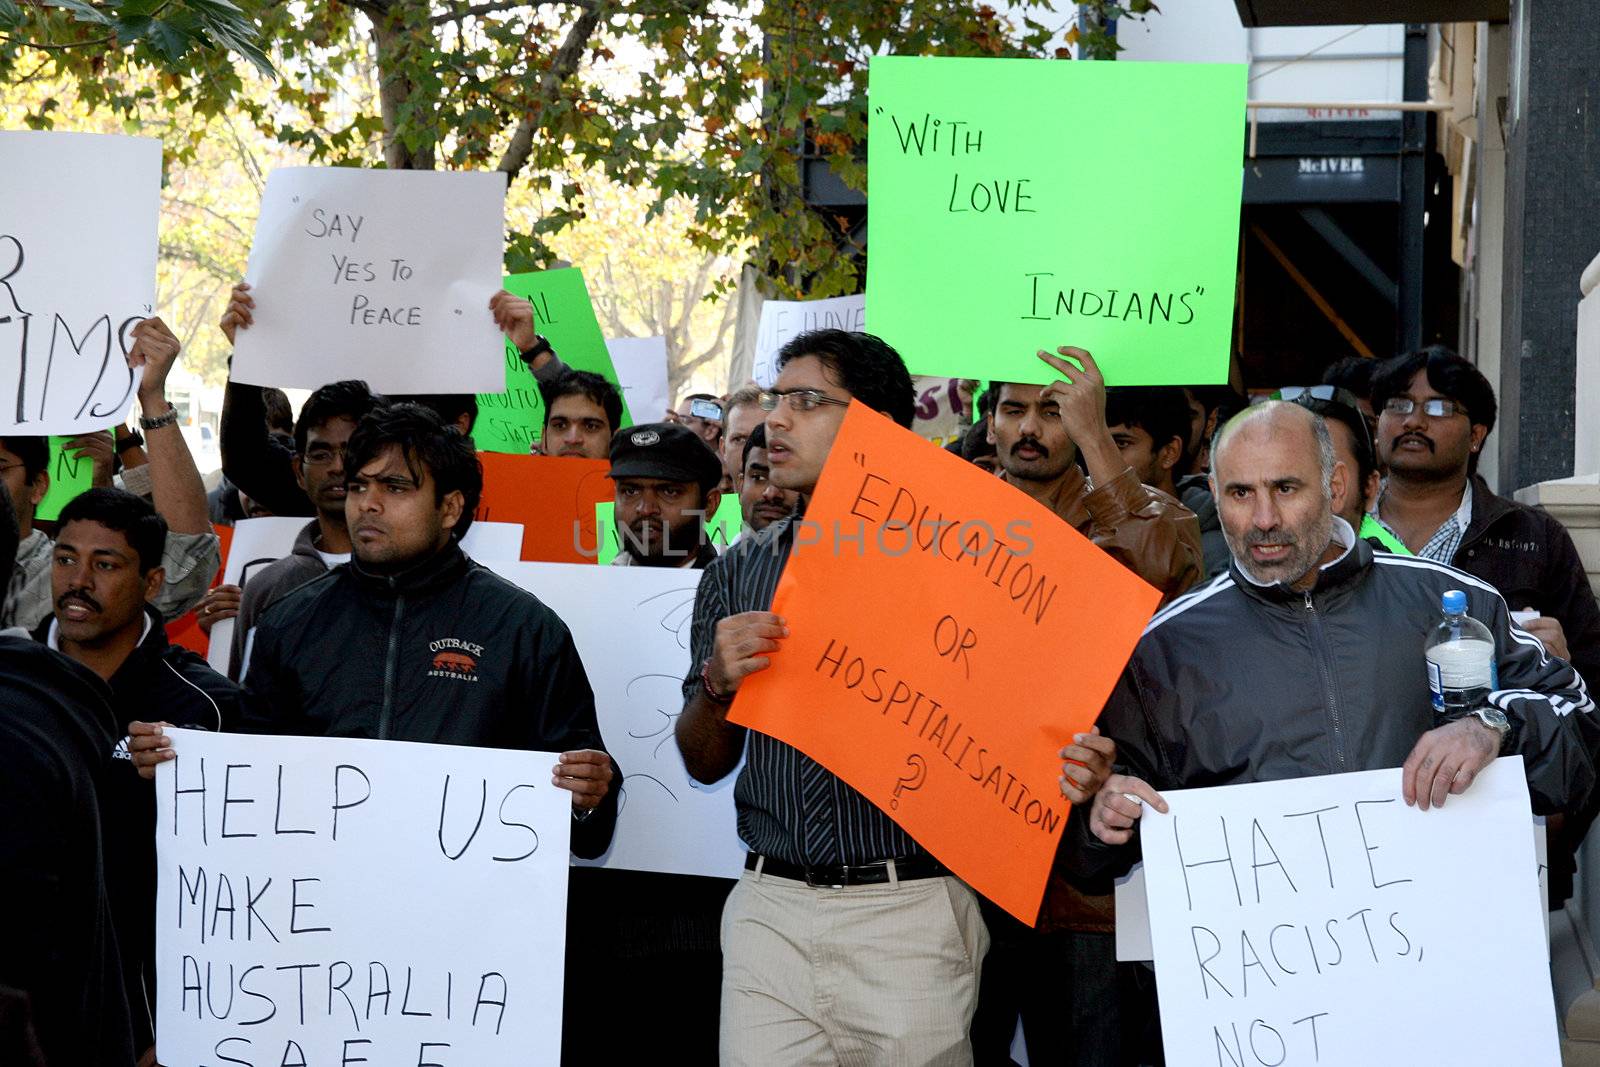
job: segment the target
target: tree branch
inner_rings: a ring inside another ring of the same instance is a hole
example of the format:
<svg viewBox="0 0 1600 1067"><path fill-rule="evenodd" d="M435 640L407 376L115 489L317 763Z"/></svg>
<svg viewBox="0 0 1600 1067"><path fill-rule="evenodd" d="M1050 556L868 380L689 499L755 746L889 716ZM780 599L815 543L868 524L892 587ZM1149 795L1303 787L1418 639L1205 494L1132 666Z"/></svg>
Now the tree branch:
<svg viewBox="0 0 1600 1067"><path fill-rule="evenodd" d="M534 0L530 3L525 0L504 0L504 2L492 2L477 4L470 4L456 10L433 16L431 21L434 26L445 25L467 19L510 10L523 10L535 7L566 3L581 7L591 7L589 0Z"/></svg>
<svg viewBox="0 0 1600 1067"><path fill-rule="evenodd" d="M582 57L583 51L601 21L601 2L583 4L583 12L572 25L545 72L523 118L520 122L496 170L514 178L527 163L532 151L534 135L539 125L539 115L545 106L555 103L562 83L576 72Z"/></svg>

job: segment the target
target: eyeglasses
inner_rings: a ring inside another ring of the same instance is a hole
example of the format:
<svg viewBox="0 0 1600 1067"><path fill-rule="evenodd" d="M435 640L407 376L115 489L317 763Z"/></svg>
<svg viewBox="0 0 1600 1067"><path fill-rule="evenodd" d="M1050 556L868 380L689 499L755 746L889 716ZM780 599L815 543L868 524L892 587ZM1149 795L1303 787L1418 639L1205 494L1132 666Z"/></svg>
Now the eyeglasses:
<svg viewBox="0 0 1600 1067"><path fill-rule="evenodd" d="M304 463L315 466L325 466L331 463L336 456L342 458L346 452L346 447L342 445L337 446L322 445L318 444L308 449L304 456Z"/></svg>
<svg viewBox="0 0 1600 1067"><path fill-rule="evenodd" d="M1419 403L1422 411L1428 417L1440 418L1460 414L1464 415L1468 413L1465 406L1453 399L1433 397ZM1410 397L1390 397L1384 404L1384 412L1400 416L1410 415L1418 408L1419 402Z"/></svg>
<svg viewBox="0 0 1600 1067"><path fill-rule="evenodd" d="M800 412L809 412L821 405L849 406L850 401L834 398L816 389L795 389L783 391L764 391L759 395L758 404L764 411L771 412L776 410L781 402L786 400L791 409Z"/></svg>

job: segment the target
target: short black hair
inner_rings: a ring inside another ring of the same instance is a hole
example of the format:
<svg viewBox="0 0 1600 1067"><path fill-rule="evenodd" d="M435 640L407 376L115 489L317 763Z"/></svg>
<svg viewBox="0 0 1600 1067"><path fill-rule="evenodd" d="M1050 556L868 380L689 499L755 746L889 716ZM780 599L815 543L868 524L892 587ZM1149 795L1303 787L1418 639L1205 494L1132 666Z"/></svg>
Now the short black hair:
<svg viewBox="0 0 1600 1067"><path fill-rule="evenodd" d="M850 395L870 408L888 416L901 427L911 428L915 410L915 389L903 360L893 347L872 334L834 329L822 329L799 334L784 344L777 354L776 366L780 370L794 359L808 356L818 358Z"/></svg>
<svg viewBox="0 0 1600 1067"><path fill-rule="evenodd" d="M997 455L997 445L987 439L992 419L990 413L985 413L981 419L968 428L958 440L959 444L958 453L965 460L972 462L984 457Z"/></svg>
<svg viewBox="0 0 1600 1067"><path fill-rule="evenodd" d="M89 489L75 497L62 508L57 523L57 531L65 531L70 523L82 521L98 523L108 529L123 534L138 556L140 574L146 574L161 564L168 532L167 523L148 500L121 489L102 487Z"/></svg>
<svg viewBox="0 0 1600 1067"><path fill-rule="evenodd" d="M448 493L459 490L463 496L463 515L453 530L453 536L459 541L469 529L482 494L483 478L482 468L470 439L428 407L417 403L403 402L376 407L360 420L346 448L345 469L347 477L352 477L389 446L398 446L416 485L420 485L425 475L419 464L434 479L436 504L440 504Z"/></svg>
<svg viewBox="0 0 1600 1067"><path fill-rule="evenodd" d="M475 426L480 411L475 394L469 393L443 394L422 394L392 395L385 397L389 403L397 405L406 403L419 405L432 410L446 425L456 423L463 415L467 416L469 436Z"/></svg>
<svg viewBox="0 0 1600 1067"><path fill-rule="evenodd" d="M741 474L748 465L751 451L755 449L767 449L767 438L764 421L756 426L746 440L741 458L740 469Z"/></svg>
<svg viewBox="0 0 1600 1067"><path fill-rule="evenodd" d="M1327 368L1321 380L1323 384L1335 385L1346 389L1359 398L1370 402L1374 374L1381 362L1371 357L1350 356L1338 360Z"/></svg>
<svg viewBox="0 0 1600 1067"><path fill-rule="evenodd" d="M1476 366L1447 347L1434 345L1384 361L1375 371L1372 384L1372 403L1376 411L1381 411L1389 399L1405 394L1416 373L1425 370L1429 384L1441 394L1464 405L1472 425L1483 425L1492 432L1497 416L1497 402L1492 385Z"/></svg>
<svg viewBox="0 0 1600 1067"><path fill-rule="evenodd" d="M1231 385L1195 385L1182 387L1198 401L1209 417L1212 412L1216 412L1218 426L1248 406L1248 400L1239 394Z"/></svg>
<svg viewBox="0 0 1600 1067"><path fill-rule="evenodd" d="M0 446L13 453L22 461L27 483L33 483L39 474L47 470L49 463L49 449L48 438L43 436L7 436L0 439Z"/></svg>
<svg viewBox="0 0 1600 1067"><path fill-rule="evenodd" d="M1158 451L1174 438L1180 442L1180 451L1186 451L1192 424L1192 414L1182 388L1169 386L1122 386L1106 390L1106 426L1111 427L1120 425L1141 428L1152 438L1153 446Z"/></svg>
<svg viewBox="0 0 1600 1067"><path fill-rule="evenodd" d="M380 403L363 380L341 380L322 386L309 395L294 426L294 445L297 452L304 454L311 429L325 424L335 418L346 417L358 422Z"/></svg>
<svg viewBox="0 0 1600 1067"><path fill-rule="evenodd" d="M292 433L294 422L294 416L290 402L284 390L274 387L262 387L261 393L265 414L265 423L270 430Z"/></svg>
<svg viewBox="0 0 1600 1067"><path fill-rule="evenodd" d="M545 407L544 425L548 426L552 407L557 400L567 396L582 395L603 409L609 424L608 433L612 433L621 428L623 406L622 399L616 387L601 375L591 372L568 368L551 381L539 383L539 389Z"/></svg>
<svg viewBox="0 0 1600 1067"><path fill-rule="evenodd" d="M1413 377L1420 371L1426 371L1427 381L1437 392L1464 405L1471 425L1484 425L1487 431L1493 431L1497 416L1497 403L1493 387L1477 367L1444 345L1434 345L1386 360L1375 371L1372 384L1372 404L1375 412L1381 414L1389 399L1405 394ZM1468 462L1468 475L1476 473L1482 453L1470 452Z"/></svg>
<svg viewBox="0 0 1600 1067"><path fill-rule="evenodd" d="M3 481L0 481L0 599L9 588L11 577L15 569L17 552L20 544L20 534L10 494Z"/></svg>

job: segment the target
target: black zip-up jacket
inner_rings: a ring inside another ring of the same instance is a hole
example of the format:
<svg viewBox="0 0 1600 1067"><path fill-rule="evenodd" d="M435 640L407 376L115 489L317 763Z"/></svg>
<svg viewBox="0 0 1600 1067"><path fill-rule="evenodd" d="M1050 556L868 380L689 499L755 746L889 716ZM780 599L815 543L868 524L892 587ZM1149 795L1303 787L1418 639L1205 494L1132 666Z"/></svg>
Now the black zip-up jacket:
<svg viewBox="0 0 1600 1067"><path fill-rule="evenodd" d="M1099 719L1100 731L1117 742L1119 770L1146 780L1158 790L1227 785L1401 766L1422 734L1435 727L1422 646L1441 616L1441 594L1453 588L1466 591L1470 616L1487 626L1497 641L1498 688L1487 699L1513 722L1506 752L1522 753L1535 813L1571 810L1584 802L1595 781L1591 742L1600 732L1600 720L1582 679L1567 662L1548 655L1537 639L1512 625L1506 603L1495 589L1475 577L1433 561L1373 551L1358 539L1345 556L1322 571L1311 592L1253 584L1232 564L1229 571L1171 603L1151 620ZM1137 837L1125 847L1106 846L1087 830L1088 819L1077 819L1064 873L1078 882L1123 873L1138 856Z"/></svg>
<svg viewBox="0 0 1600 1067"><path fill-rule="evenodd" d="M204 658L182 647L170 644L158 613L147 605L148 629L139 643L109 680L117 741L106 753L111 763L103 789L106 810L104 844L107 889L116 928L136 1047L141 1052L153 1043L155 993L156 805L152 783L139 777L127 751L126 736L130 721L164 721L178 727L215 731L237 730L242 714L240 688L211 668ZM40 643L50 644L53 615L33 633Z"/></svg>
<svg viewBox="0 0 1600 1067"><path fill-rule="evenodd" d="M1474 476L1470 522L1451 564L1495 586L1513 610L1530 607L1561 622L1573 664L1590 684L1600 685L1600 607L1571 537L1561 522L1544 511L1494 494L1481 477Z"/></svg>
<svg viewBox="0 0 1600 1067"><path fill-rule="evenodd" d="M466 557L453 540L444 550L399 574L380 576L348 563L286 595L260 616L245 673L247 730L274 734L374 738L540 751L605 748L597 722L593 693L568 628L543 602ZM613 779L603 804L572 825L572 853L595 859L608 848L615 825L621 776L613 762Z"/></svg>
<svg viewBox="0 0 1600 1067"><path fill-rule="evenodd" d="M104 877L102 813L107 807L102 795L116 730L104 682L91 671L33 641L23 630L0 633L0 748L6 764L0 774L0 908L12 920L0 956L0 986L24 992L31 1000L31 1022L47 1064L124 1067L134 1061L127 1003Z"/></svg>

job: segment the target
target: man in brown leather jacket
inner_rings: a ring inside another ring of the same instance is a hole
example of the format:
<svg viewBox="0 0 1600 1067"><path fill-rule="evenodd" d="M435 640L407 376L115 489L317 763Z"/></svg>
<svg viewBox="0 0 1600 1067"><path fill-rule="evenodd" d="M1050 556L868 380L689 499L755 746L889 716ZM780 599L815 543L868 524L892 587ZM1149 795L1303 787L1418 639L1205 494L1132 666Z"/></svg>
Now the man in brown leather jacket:
<svg viewBox="0 0 1600 1067"><path fill-rule="evenodd" d="M1038 353L1061 377L1047 386L1001 382L990 383L995 406L988 439L996 445L1001 478L1047 507L1163 594L1164 604L1205 577L1198 518L1173 497L1142 483L1123 459L1107 424L1104 380L1089 352L1064 346L1056 354ZM980 1061L1009 1045L1020 1008L1031 1062L1090 1065L1122 1063L1122 1036L1154 1028L1153 1002L1137 989L1119 989L1139 977L1131 970L1119 975L1114 957L1112 896L1086 896L1053 873L1036 930L1031 931L995 910L986 911L995 944L986 966L973 1040ZM1068 1025L1061 1026L1062 1003L1068 1007ZM1074 460L1081 455L1087 478Z"/></svg>
<svg viewBox="0 0 1600 1067"><path fill-rule="evenodd" d="M1204 577L1198 520L1173 497L1141 483L1135 473L1124 461L1105 421L1106 397L1103 379L1089 352L1064 346L1059 355L1038 354L1063 377L1047 386L1000 382L990 383L996 405L988 436L996 446L1002 479L1042 503L1163 594L1163 603L1182 593ZM1081 454L1088 477L1073 462Z"/></svg>

